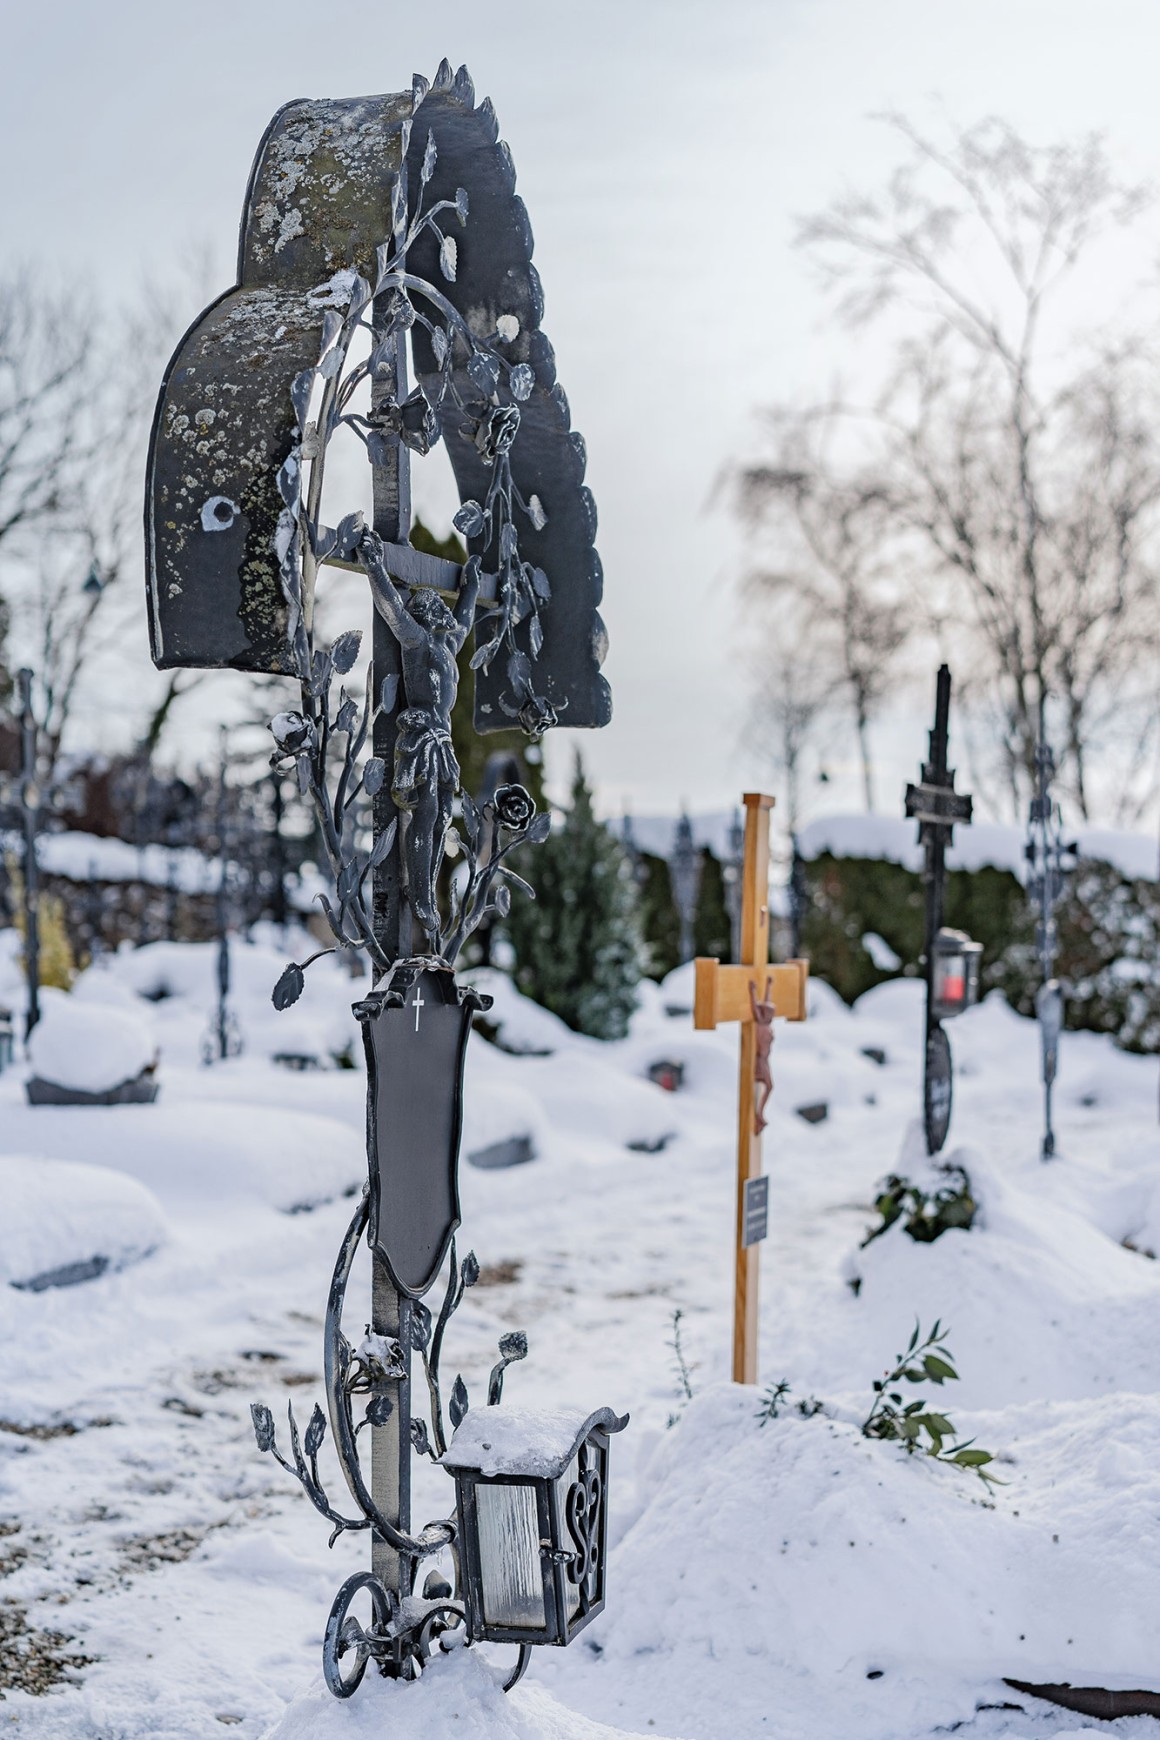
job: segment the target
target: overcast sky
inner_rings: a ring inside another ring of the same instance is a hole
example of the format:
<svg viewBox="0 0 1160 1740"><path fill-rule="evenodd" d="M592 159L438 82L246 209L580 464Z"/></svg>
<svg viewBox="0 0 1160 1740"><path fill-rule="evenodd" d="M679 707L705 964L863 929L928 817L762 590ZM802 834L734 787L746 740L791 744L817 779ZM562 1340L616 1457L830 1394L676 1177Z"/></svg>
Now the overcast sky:
<svg viewBox="0 0 1160 1740"><path fill-rule="evenodd" d="M287 98L406 89L413 70L432 75L442 55L470 67L479 97L492 96L530 214L558 369L589 450L589 480L599 504L615 719L605 732L583 737L606 810L719 809L767 777L758 745L743 743L746 624L734 591L744 552L714 489L723 466L753 443L756 406L824 387L849 341L833 331L806 263L791 250L793 219L847 186L880 180L894 150L871 113L896 107L928 121L940 105L960 122L999 112L1038 140L1105 127L1128 174L1160 175L1160 9L1150 0L651 0L343 1L194 0L8 3L2 25L0 245L6 262L45 263L66 274L82 300L90 281L106 296L134 293L147 271L164 273L194 245L210 244L228 282L247 170L266 121ZM926 697L921 690L879 734L886 809L919 758ZM835 745L824 807L857 806L853 741ZM450 511L446 480L415 465L416 503L436 520ZM139 655L143 688L149 659L142 611Z"/></svg>

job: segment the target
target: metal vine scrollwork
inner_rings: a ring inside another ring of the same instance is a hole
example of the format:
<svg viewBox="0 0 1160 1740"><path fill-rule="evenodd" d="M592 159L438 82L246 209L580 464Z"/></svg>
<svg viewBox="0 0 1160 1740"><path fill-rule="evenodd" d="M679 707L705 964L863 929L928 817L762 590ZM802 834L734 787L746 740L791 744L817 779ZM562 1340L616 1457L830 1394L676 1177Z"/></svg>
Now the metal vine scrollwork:
<svg viewBox="0 0 1160 1740"><path fill-rule="evenodd" d="M369 1220L368 1192L364 1190L343 1242L332 1279L325 1327L325 1385L336 1458L359 1514L351 1518L338 1510L328 1495L317 1464L328 1424L322 1408L316 1404L303 1435L290 1403L287 1410L291 1458L278 1448L274 1418L265 1403L250 1404L258 1450L268 1452L300 1483L314 1507L333 1524L329 1546L344 1532L371 1529L405 1556L411 1567L408 1586L420 1561L450 1547L458 1571L455 1519L435 1519L413 1536L395 1527L375 1503L359 1459L358 1436L365 1426L384 1425L397 1403L390 1391L408 1380L407 1364L399 1341L367 1331L356 1347L342 1331L342 1314L353 1262ZM360 1573L345 1582L332 1608L323 1648L327 1682L336 1696L347 1697L358 1687L368 1659L391 1664L406 1678L419 1673L444 1632L464 1623L463 1599L435 1572L429 1573L421 1600L411 1596L405 1605L371 1573ZM407 1316L410 1346L421 1358L429 1396L430 1435L423 1419L411 1421L412 1447L438 1461L448 1447L440 1370L445 1330L467 1291L480 1277L474 1251L459 1261L454 1240L450 1246L448 1279L437 1318L421 1301L412 1301ZM508 1332L499 1339L499 1358L489 1374L488 1406L501 1402L506 1368L527 1356L527 1337L521 1332ZM461 1375L456 1376L446 1408L452 1432L469 1410L469 1395ZM347 1612L356 1593L369 1590L376 1619L367 1629ZM362 1419L355 1420L355 1404L365 1398ZM343 1668L343 1658L353 1655L355 1665Z"/></svg>
<svg viewBox="0 0 1160 1740"><path fill-rule="evenodd" d="M391 239L377 248L374 281L347 267L310 292L308 300L325 310L318 363L295 376L291 389L299 437L277 474L282 508L275 542L302 707L273 719L274 763L295 761L300 790L312 798L336 890L335 901L319 896L338 947L366 951L377 973L390 966L375 932L366 879L396 846L396 823L383 831L368 855L357 847L359 808L387 783L404 820L403 852L411 907L441 958L452 964L470 932L490 913L507 910L503 888L489 907L488 896L497 874L516 880L501 862L514 844L546 837L551 819L538 816L522 787L505 788L510 804L528 809L516 824L496 809L510 839L482 865L474 860L480 820L468 798L461 799L469 882L442 933L433 895L460 781L449 728L457 681L454 655L474 623L477 643L470 666L486 670L502 653L514 704L501 702L507 714L533 736L556 723L556 712L535 690L533 662L544 642L539 612L552 596L547 574L520 556L518 516L539 532L548 523L545 508L534 492L526 500L513 481L510 454L536 377L528 362L511 363L503 351L520 335L516 315L499 315L494 331L481 338L435 283L408 270L408 253L427 232L435 238L441 276L454 283L458 259L454 227L468 224L468 198L464 189L423 209L437 157L434 133L428 132L415 211L410 211L405 160L412 121L403 127L403 164L393 183ZM394 446L425 454L435 445L449 416L468 432L489 473L483 499L464 501L453 519L457 530L483 547L466 562L450 607L432 586L415 586L406 599L391 578L385 546L355 512L332 528L319 521L328 445L342 427L360 439L372 463L383 463ZM341 634L327 651L314 646L313 609L318 567L325 562L362 570L403 652L403 702L394 767L362 754L380 713L394 713L400 698L393 677L374 695L371 674L361 698L331 688L354 667L362 641L358 630ZM418 386L401 402L393 394L398 348L416 325L425 331L436 363L434 396ZM305 963L287 969L274 996L283 1008L300 994ZM366 382L373 388L370 411L355 409L355 395ZM352 348L361 333L370 337L370 355L352 362ZM518 646L514 631L525 624L530 655Z"/></svg>
<svg viewBox="0 0 1160 1740"><path fill-rule="evenodd" d="M565 1501L565 1519L575 1549L565 1571L569 1581L578 1586L582 1613L586 1611L595 1597L595 1585L600 1557L602 1483L592 1447L586 1443L581 1446L578 1476L569 1489Z"/></svg>

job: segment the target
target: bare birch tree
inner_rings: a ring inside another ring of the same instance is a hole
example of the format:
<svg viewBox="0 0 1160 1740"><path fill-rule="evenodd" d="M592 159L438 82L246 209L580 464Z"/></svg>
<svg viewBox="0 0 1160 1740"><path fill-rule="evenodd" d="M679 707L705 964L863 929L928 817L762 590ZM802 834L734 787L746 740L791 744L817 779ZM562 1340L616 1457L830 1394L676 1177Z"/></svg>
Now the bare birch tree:
<svg viewBox="0 0 1160 1740"><path fill-rule="evenodd" d="M775 445L775 463L741 467L736 475L737 497L745 522L762 534L761 545L770 560L755 563L748 576L750 588L777 604L794 606L798 627L789 665L808 659L813 672L824 672L827 701L832 704L835 685L852 716L857 740L865 808L873 812L875 797L871 726L890 690L898 657L914 623L890 566L891 529L887 503L869 489L836 476L812 434L825 432L815 417L774 415L770 419ZM799 681L795 687L812 693L818 686L816 675L812 682ZM787 696L790 714L798 704Z"/></svg>
<svg viewBox="0 0 1160 1740"><path fill-rule="evenodd" d="M1084 273L1090 295L1099 261L1148 205L1148 191L1119 181L1100 137L1035 148L999 119L954 132L943 147L897 116L889 118L908 154L884 190L842 198L800 225L799 241L820 265L840 316L856 327L878 322L889 340L887 380L868 406L826 405L798 420L815 435L799 480L773 492L801 523L800 498L822 513L826 541L814 552L816 577L829 574L844 515L868 513L880 539L878 562L909 578L913 619L953 630L970 655L974 695L993 715L996 756L1011 803L1020 808L1029 788L1040 694L1051 693L1067 724L1062 769L1082 816L1091 814L1094 786L1108 787L1118 747L1118 777L1130 787L1142 742L1155 727L1160 618L1157 566L1160 519L1160 444L1153 332L1127 331L1120 317L1127 297L1116 280L1099 284L1108 317L1082 340L1069 329ZM827 472L815 456L831 447L843 462Z"/></svg>
<svg viewBox="0 0 1160 1740"><path fill-rule="evenodd" d="M25 274L0 282L0 627L11 621L11 638L36 674L36 702L47 772L51 776L85 684L108 691L121 681L121 648L143 643L143 608L140 498L150 417L160 371L181 322L174 296L149 289L133 304L81 325L71 304L44 296L36 275Z"/></svg>

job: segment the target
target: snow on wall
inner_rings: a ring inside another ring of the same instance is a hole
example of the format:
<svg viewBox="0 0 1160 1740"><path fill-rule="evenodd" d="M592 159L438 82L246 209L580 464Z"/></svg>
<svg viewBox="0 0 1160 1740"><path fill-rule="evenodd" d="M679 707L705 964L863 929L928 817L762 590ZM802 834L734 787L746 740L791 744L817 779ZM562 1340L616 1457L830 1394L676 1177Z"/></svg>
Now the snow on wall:
<svg viewBox="0 0 1160 1740"><path fill-rule="evenodd" d="M184 895L202 895L216 892L220 872L218 859L205 856L193 848L174 848L153 844L137 846L116 838L102 837L79 831L41 834L37 837L37 863L42 873L81 883L139 883L162 888L171 886ZM297 910L309 910L319 890L327 886L316 874L304 873L299 884L289 881L288 898ZM0 832L0 857L11 853L19 864L23 854L23 839L16 831Z"/></svg>
<svg viewBox="0 0 1160 1740"><path fill-rule="evenodd" d="M917 824L904 818L873 815L841 815L819 819L807 825L799 836L799 849L807 860L828 852L837 857L861 857L888 860L916 872L922 868L922 854L917 842ZM1009 825L981 822L957 827L947 857L947 869L972 871L987 867L1008 870L1023 880L1025 831ZM1082 856L1108 862L1128 877L1156 878L1158 865L1158 844L1153 836L1096 828L1082 828L1065 832L1065 839L1076 841Z"/></svg>
<svg viewBox="0 0 1160 1740"><path fill-rule="evenodd" d="M923 864L916 823L899 816L848 814L820 818L806 825L798 835L799 850L808 861L826 852L838 857L860 857L891 861L917 873ZM948 869L971 871L986 867L1008 870L1023 880L1025 830L1010 825L978 822L957 827L947 858ZM1160 851L1155 836L1098 828L1081 828L1065 832L1065 839L1077 841L1081 855L1109 863L1131 878L1156 878ZM671 816L632 817L631 836L638 848L661 857L671 854L678 818ZM709 847L719 859L726 856L733 812L721 811L690 817L695 844ZM773 814L775 837L779 826L776 810ZM622 824L610 824L619 837Z"/></svg>

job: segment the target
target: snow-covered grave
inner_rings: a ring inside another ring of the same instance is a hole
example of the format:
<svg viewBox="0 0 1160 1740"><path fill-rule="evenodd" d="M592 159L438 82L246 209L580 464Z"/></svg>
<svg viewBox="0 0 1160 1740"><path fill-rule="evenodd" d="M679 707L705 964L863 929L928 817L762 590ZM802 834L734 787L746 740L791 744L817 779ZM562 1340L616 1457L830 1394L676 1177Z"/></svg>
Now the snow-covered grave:
<svg viewBox="0 0 1160 1740"><path fill-rule="evenodd" d="M734 1221L736 1035L692 1031L690 968L642 992L629 1038L607 1045L574 1035L489 973L499 1046L476 1037L469 1048L464 1153L531 1130L536 1158L512 1169L460 1168L465 1232L482 1268L450 1330L447 1360L481 1405L498 1334L526 1328L530 1357L508 1373L505 1405L555 1411L613 1406L632 1421L611 1443L609 1606L569 1650L541 1650L510 1696L499 1692L515 1651L486 1645L447 1655L414 1686L368 1678L347 1704L321 1687L320 1632L339 1580L365 1563L364 1544L347 1535L333 1551L296 1486L254 1448L249 1402L309 1409L321 1393L321 1313L337 1248L365 1169L362 1071L334 1066L358 1038L349 1007L361 988L326 961L313 970L309 996L282 1017L268 1003L282 960L271 936L233 949L234 1003L247 1048L243 1057L202 1069L198 1047L214 1000L213 946L152 945L89 970L70 997L143 1020L160 1052L163 1091L155 1106L28 1107L20 1068L0 1076L0 1726L42 1740L180 1740L222 1733L316 1740L387 1734L437 1740L607 1740L630 1734L698 1740L903 1740L953 1732L975 1739L1095 1734L1089 1721L1012 1690L1005 1680L1160 1690L1160 1262L1156 1066L1092 1035L1066 1035L1058 1094L1059 1159L1039 1161L1038 1032L993 996L955 1025L956 1107L946 1161L966 1167L978 1206L974 1227L917 1244L898 1223L863 1249L877 1182L892 1170L923 1180L915 1150L922 984L898 979L868 994L852 1012L815 982L807 1025L778 1028L767 1157L771 1228L763 1259L761 1386L728 1385ZM916 1390L994 1457L999 1485L862 1435L875 1378L940 1317L961 1380ZM446 1471L417 1462L415 1514L447 1515L453 1494ZM12 1285L101 1254L104 1270L68 1285ZM646 1078L658 1055L684 1063L682 1090L667 1094ZM310 1049L325 1067L295 1074L273 1064L274 1052ZM789 1383L775 1418L758 1419L764 1388ZM824 1097L829 1119L807 1126L792 1106ZM1097 1731L1160 1736L1145 1715ZM671 1347L675 1311L691 1401Z"/></svg>

